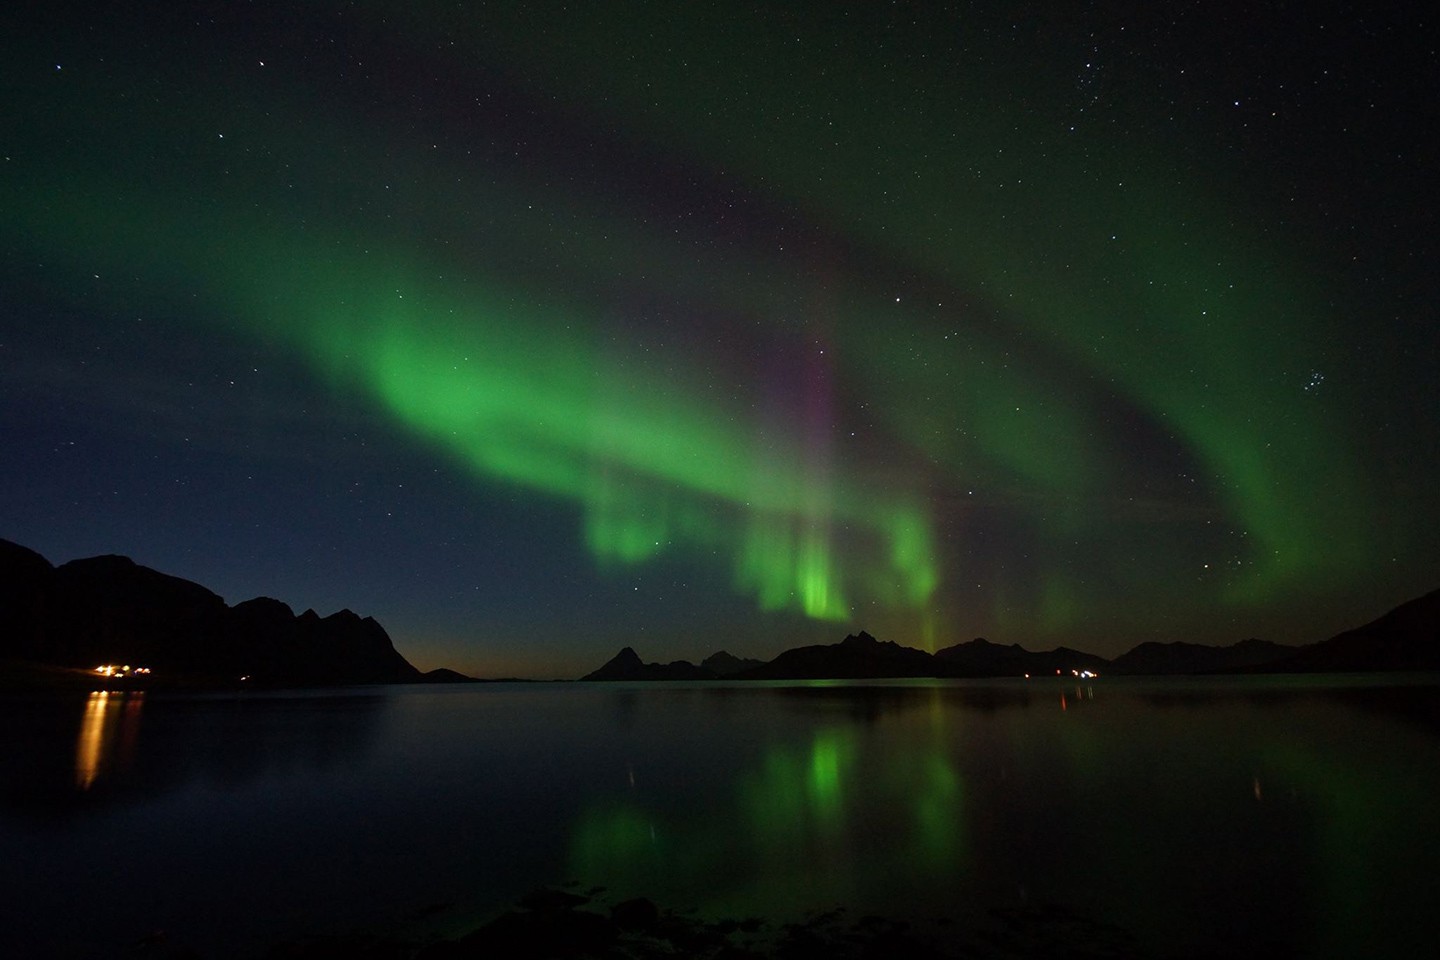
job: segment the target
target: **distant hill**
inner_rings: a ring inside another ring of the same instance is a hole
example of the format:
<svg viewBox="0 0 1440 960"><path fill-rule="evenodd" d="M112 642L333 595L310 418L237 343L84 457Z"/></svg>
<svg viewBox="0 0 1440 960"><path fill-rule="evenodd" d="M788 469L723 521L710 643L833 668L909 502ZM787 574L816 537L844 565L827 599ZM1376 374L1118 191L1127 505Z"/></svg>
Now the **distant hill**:
<svg viewBox="0 0 1440 960"><path fill-rule="evenodd" d="M417 681L422 674L396 651L388 634L375 620L344 610L323 618L311 609L297 616L283 601L260 597L231 606L204 586L139 565L126 557L110 555L71 561L56 568L34 550L0 539L0 658L86 669L105 663L143 665L153 670L154 682L238 682L242 676L259 685L328 685Z"/></svg>
<svg viewBox="0 0 1440 960"><path fill-rule="evenodd" d="M1061 647L1048 651L1032 652L1016 644L1005 646L992 643L982 637L968 642L941 649L934 654L935 659L943 664L944 676L975 678L1034 675L1052 675L1059 672L1067 675L1076 670L1088 670L1098 673L1109 668L1109 662L1098 656Z"/></svg>
<svg viewBox="0 0 1440 960"><path fill-rule="evenodd" d="M644 664L632 648L627 647L599 669L581 678L587 680L735 679L739 680L921 678L1020 676L1026 673L1052 673L1061 668L1068 675L1072 669L1097 669L1107 663L1102 658L1061 648L1035 654L1016 645L1004 648L981 639L942 650L935 655L888 641L880 641L863 631L836 644L804 646L785 651L769 662L737 658L723 651L705 659L698 668L685 660L669 664Z"/></svg>
<svg viewBox="0 0 1440 960"><path fill-rule="evenodd" d="M1068 675L1075 671L1140 676L1313 672L1440 671L1440 589L1404 604L1372 622L1316 644L1294 647L1251 638L1226 647L1179 642L1145 642L1112 661L1062 646L1050 651L1030 651L1017 644L1004 646L979 638L930 653L877 639L863 631L836 644L804 646L787 650L768 662L741 660L721 651L696 666L684 660L669 664L645 664L629 646L583 680L737 679L744 680L915 678L971 678Z"/></svg>
<svg viewBox="0 0 1440 960"><path fill-rule="evenodd" d="M928 653L891 642L882 642L863 631L836 644L806 646L787 650L769 662L742 674L742 679L842 679L924 677L940 676L935 659Z"/></svg>
<svg viewBox="0 0 1440 960"><path fill-rule="evenodd" d="M1113 674L1136 675L1187 675L1244 672L1260 672L1294 654L1297 648L1251 638L1228 646L1211 646L1182 642L1163 643L1155 642L1143 643L1112 661L1108 671Z"/></svg>
<svg viewBox="0 0 1440 960"><path fill-rule="evenodd" d="M714 680L730 678L762 665L763 661L738 658L725 651L720 651L708 657L698 666L686 660L675 661L667 664L655 663L644 663L632 648L627 646L600 668L582 677L586 681Z"/></svg>
<svg viewBox="0 0 1440 960"><path fill-rule="evenodd" d="M436 668L424 673L418 678L421 682L430 683L463 683L480 682L475 678L447 668Z"/></svg>
<svg viewBox="0 0 1440 960"><path fill-rule="evenodd" d="M643 663L633 649L627 646L603 666L580 679L585 680L608 681L651 680L695 680L716 679L716 674L683 660L667 664Z"/></svg>
<svg viewBox="0 0 1440 960"><path fill-rule="evenodd" d="M732 677L763 665L765 661L753 659L736 657L725 651L720 651L704 659L699 666L720 678Z"/></svg>
<svg viewBox="0 0 1440 960"><path fill-rule="evenodd" d="M1373 621L1315 644L1296 649L1291 656L1272 665L1274 672L1440 671L1440 588L1399 606Z"/></svg>

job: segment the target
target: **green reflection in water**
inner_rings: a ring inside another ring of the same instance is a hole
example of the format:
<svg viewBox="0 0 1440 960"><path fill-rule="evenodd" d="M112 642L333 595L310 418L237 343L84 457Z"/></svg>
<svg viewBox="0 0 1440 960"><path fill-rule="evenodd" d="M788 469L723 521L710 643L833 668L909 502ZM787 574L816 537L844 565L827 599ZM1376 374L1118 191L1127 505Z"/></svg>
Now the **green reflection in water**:
<svg viewBox="0 0 1440 960"><path fill-rule="evenodd" d="M953 878L968 868L963 780L948 756L938 728L902 749L865 740L856 729L837 727L817 730L808 744L772 743L756 765L738 777L733 791L710 807L668 816L635 799L597 804L581 815L571 838L571 869L580 879L633 893L676 884L703 897L705 908L718 911L796 912L830 903L851 902L872 876ZM897 822L892 813L896 808L909 812Z"/></svg>
<svg viewBox="0 0 1440 960"><path fill-rule="evenodd" d="M582 871L587 873L596 866L601 866L611 873L626 878L642 877L653 872L663 863L654 822L637 808L624 806L588 811L576 829L572 858Z"/></svg>
<svg viewBox="0 0 1440 960"><path fill-rule="evenodd" d="M842 766L847 767L851 764L850 744L834 731L817 737L811 752L810 763L809 793L811 804L821 822L836 826L843 817Z"/></svg>
<svg viewBox="0 0 1440 960"><path fill-rule="evenodd" d="M939 755L925 758L920 792L916 796L914 811L916 831L913 847L915 858L936 872L952 867L961 860L963 835L960 820L963 798L960 779L952 765Z"/></svg>
<svg viewBox="0 0 1440 960"><path fill-rule="evenodd" d="M1308 876L1316 888L1311 955L1343 957L1402 955L1413 919L1393 902L1394 869L1396 864L1420 864L1423 841L1408 828L1420 825L1413 813L1433 808L1433 795L1414 773L1409 755L1391 756L1388 748L1377 743L1371 750L1323 750L1318 744L1274 739L1264 743L1260 760L1281 795L1286 784L1312 818L1314 868ZM1262 777L1255 778L1256 800L1262 799Z"/></svg>

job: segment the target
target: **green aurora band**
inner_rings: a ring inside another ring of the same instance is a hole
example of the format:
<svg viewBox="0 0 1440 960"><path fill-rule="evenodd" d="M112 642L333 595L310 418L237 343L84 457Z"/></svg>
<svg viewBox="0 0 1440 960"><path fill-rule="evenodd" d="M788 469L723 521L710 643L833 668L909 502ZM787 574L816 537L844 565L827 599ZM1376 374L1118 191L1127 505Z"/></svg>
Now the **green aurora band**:
<svg viewBox="0 0 1440 960"><path fill-rule="evenodd" d="M700 374L661 379L604 352L574 331L585 328L584 318L552 305L516 306L514 297L466 290L435 275L434 265L409 266L408 250L345 251L346 240L316 243L248 221L242 206L220 215L149 197L129 206L95 196L56 187L31 225L35 235L54 234L57 254L163 282L180 275L190 296L203 291L209 312L265 338L282 338L310 355L317 371L366 386L401 423L459 457L481 475L580 503L584 512L586 542L599 562L640 563L676 542L700 550L726 550L733 559L736 588L753 593L764 610L796 609L813 618L843 620L851 615L846 593L857 587L915 607L925 604L938 581L928 520L920 493L880 489L867 478L805 459L805 437L763 435L763 427L691 397L675 386ZM839 524L865 547L852 567L833 545ZM62 238L78 236L88 239L82 249ZM266 251L259 263L245 251Z"/></svg>
<svg viewBox="0 0 1440 960"><path fill-rule="evenodd" d="M8 242L73 271L135 278L108 288L112 308L165 309L295 351L339 389L360 388L408 430L467 465L481 478L577 504L585 543L600 566L640 564L668 551L725 559L734 588L764 609L841 622L880 609L911 617L926 643L945 633L939 594L966 576L964 531L973 513L953 503L964 486L985 488L988 506L1019 516L1034 549L1033 587L994 584L995 617L1020 607L1051 629L1079 620L1091 595L1082 567L1113 586L1144 581L1171 545L1147 509L1178 499L1235 532L1234 561L1216 572L1212 597L1242 604L1339 583L1376 551L1353 505L1366 499L1343 429L1321 426L1301 378L1328 366L1321 295L1243 221L1152 147L1056 145L1046 112L1018 118L986 96L985 72L938 81L935 106L904 110L861 53L853 77L829 80L803 44L780 58L775 36L737 37L710 45L708 68L695 69L697 23L657 21L673 37L606 71L520 17L467 42L502 63L545 63L547 81L619 120L637 141L678 142L706 175L720 175L846 239L835 259L874 258L874 271L807 280L804 256L729 249L705 261L614 199L594 196L522 171L481 182L460 158L435 158L393 115L350 127L323 103L269 89L263 109L224 102L189 104L191 114L232 116L230 141L199 143L182 110L153 109L133 131L99 107L58 111L38 95L26 121L43 133L15 145L1 199ZM764 381L725 382L696 350L668 345L659 360L628 348L614 333L628 287L665 287L678 325L699 305L755 319L791 358L788 400L767 402ZM1172 447L1172 462L1132 471L1117 420L1136 421ZM236 154L263 124L305 141L283 166ZM833 414L859 406L895 462L866 451ZM115 150L48 156L47 138L73 144L98 128L115 133ZM469 32L432 11L396 38L420 48L435 31ZM534 227L533 202L571 211L568 237ZM610 18L586 12L596 48L625 47ZM1093 560L1117 534L1151 526L1128 556ZM788 80L751 97L755 69L784 62ZM956 304L891 297L891 275ZM819 137L834 119L864 135Z"/></svg>
<svg viewBox="0 0 1440 960"><path fill-rule="evenodd" d="M1188 156L1167 155L1150 144L1064 143L1064 105L1042 91L1044 79L1023 79L1009 70L932 54L927 68L897 77L881 50L843 47L866 33L784 21L768 32L721 15L661 14L647 8L647 41L616 33L610 10L570 27L615 52L620 69L596 73L536 18L520 17L486 38L511 63L542 61L556 83L604 105L621 102L631 123L731 169L911 268L965 291L1018 335L1110 385L1185 442L1250 542L1244 570L1222 594L1231 601L1254 601L1304 582L1339 583L1357 559L1373 557L1371 537L1350 505L1364 500L1343 439L1319 427L1301 378L1334 365L1322 346L1334 322L1304 271L1248 227L1243 193L1208 198ZM1098 473L1085 410L1010 369L997 378L983 359L955 368L904 363L912 348L886 324L850 325L847 355L892 358L867 367L892 427L946 466L968 472L983 458L1054 499L1094 496L1113 480ZM968 442L928 426L937 407L974 428ZM885 389L897 367L906 370L904 390ZM1274 368L1281 356L1293 365L1283 377ZM851 65L843 77L829 69L838 60ZM444 20L447 29L466 33L466 24Z"/></svg>

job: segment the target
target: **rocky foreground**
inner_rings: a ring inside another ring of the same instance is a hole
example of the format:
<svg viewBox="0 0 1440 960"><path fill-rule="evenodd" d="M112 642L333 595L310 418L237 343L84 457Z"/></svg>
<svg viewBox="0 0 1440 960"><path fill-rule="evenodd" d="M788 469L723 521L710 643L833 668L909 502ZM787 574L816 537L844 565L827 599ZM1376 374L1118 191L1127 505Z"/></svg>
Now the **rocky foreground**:
<svg viewBox="0 0 1440 960"><path fill-rule="evenodd" d="M977 930L943 919L901 919L872 916L852 917L843 909L830 910L793 923L778 924L757 918L711 920L664 908L647 899L631 899L608 906L601 889L582 894L560 889L540 889L524 897L511 909L458 939L416 942L372 936L326 937L291 942L273 949L268 960L477 960L504 957L519 960L643 960L683 957L699 960L861 960L865 958L999 958L1044 957L1121 960L1144 957L1125 931L1080 917L1060 907L1044 905L993 911Z"/></svg>

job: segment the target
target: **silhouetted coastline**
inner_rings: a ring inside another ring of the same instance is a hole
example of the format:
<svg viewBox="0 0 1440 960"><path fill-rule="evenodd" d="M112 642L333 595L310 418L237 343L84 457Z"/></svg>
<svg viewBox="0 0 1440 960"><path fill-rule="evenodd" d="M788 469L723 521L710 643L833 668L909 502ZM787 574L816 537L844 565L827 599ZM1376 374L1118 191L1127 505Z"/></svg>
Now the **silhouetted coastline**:
<svg viewBox="0 0 1440 960"><path fill-rule="evenodd" d="M1216 676L1254 674L1418 673L1440 671L1440 589L1403 604L1367 624L1313 644L1292 647L1251 638L1223 647L1180 642L1141 644L1113 660L1064 647L1035 652L1016 644L1004 646L979 638L931 653L878 639L863 631L836 644L795 647L762 664L751 660L745 667L720 674L706 667L718 658L741 662L723 650L697 665L682 660L666 664L646 663L628 646L604 665L580 679L588 681L897 679L902 678L965 679L1060 676L1085 678L1102 674L1128 676Z"/></svg>
<svg viewBox="0 0 1440 960"><path fill-rule="evenodd" d="M55 566L35 551L0 538L0 690L177 689L289 688L398 683L464 683L483 682L445 667L422 673L400 654L380 623L345 609L322 618L313 609L297 614L282 601L260 596L232 606L201 585L156 571L119 556L94 557ZM1251 638L1226 646L1148 641L1111 660L1064 646L1039 652L978 638L930 652L876 639L864 630L835 644L795 647L765 661L737 657L722 649L699 662L647 663L628 645L582 681L851 680L918 678L942 679L1057 676L1192 676L1266 673L1423 672L1440 670L1440 589L1403 604L1371 622L1314 644L1292 647Z"/></svg>
<svg viewBox="0 0 1440 960"><path fill-rule="evenodd" d="M0 543L0 687L149 689L229 687L298 687L450 680L450 675L423 674L398 653L383 626L346 609L324 617L309 609L298 615L280 600L259 597L231 606L204 586L150 569L121 556L93 557L53 566L40 554L9 541Z"/></svg>

